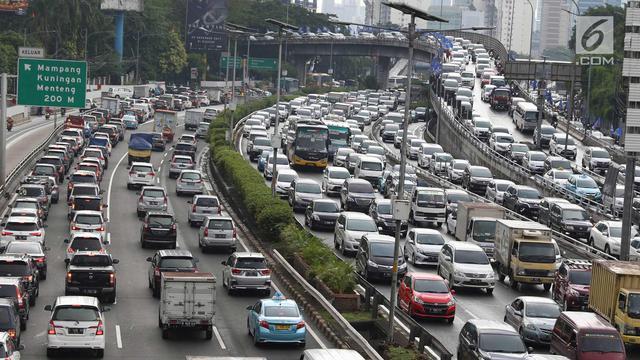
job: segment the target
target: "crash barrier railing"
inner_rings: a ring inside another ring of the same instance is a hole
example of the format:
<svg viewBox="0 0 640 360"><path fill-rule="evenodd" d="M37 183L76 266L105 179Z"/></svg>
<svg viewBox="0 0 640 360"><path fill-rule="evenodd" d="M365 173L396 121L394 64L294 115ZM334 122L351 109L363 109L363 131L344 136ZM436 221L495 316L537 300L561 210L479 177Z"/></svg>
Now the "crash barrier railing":
<svg viewBox="0 0 640 360"><path fill-rule="evenodd" d="M474 145L479 154L484 153L488 155L485 159L491 169L504 169L503 173L509 176L511 180L517 183L537 187L544 193L563 196L567 200L580 204L593 215L612 218L607 209L600 203L564 188L558 184L545 180L539 180L541 176L533 173L528 169L511 159L504 156L493 149L480 139L464 124L457 119L452 111L443 100L436 95L432 93L432 102L434 109L438 114L439 119L445 119L456 131L459 136L463 137L465 141ZM544 187L539 186L544 183Z"/></svg>
<svg viewBox="0 0 640 360"><path fill-rule="evenodd" d="M601 258L610 259L614 259L614 257L588 245L581 241L573 238L552 229L553 237L561 248L586 259L597 259ZM461 190L467 192L474 202L479 202L492 203L488 199L471 192L458 185L451 182L445 178L420 168L416 166L415 171L417 175L438 187ZM396 164L400 164L400 157L393 152L388 150L384 143L378 139L377 132L379 126L382 120L377 120L372 127L372 134L373 139L379 142L385 150L386 155L390 162ZM502 205L496 204L502 208L505 212L507 219L531 221L536 221L516 212L503 207ZM547 180L539 176L540 179Z"/></svg>
<svg viewBox="0 0 640 360"><path fill-rule="evenodd" d="M351 336L362 349L362 351L373 359L381 359L380 355L374 349L328 301L320 293L301 277L281 255L274 250L274 256L289 273L301 283L305 290L313 296L342 328L345 332ZM416 344L422 344L416 350L432 359L441 359L445 360L452 359L452 354L432 335L413 320L413 324L410 324L414 330L414 333L410 334L409 341L414 341L418 337ZM238 152L242 153L241 142L244 124L255 112L243 118L234 126L233 135L233 141ZM396 321L401 328L405 326L397 318ZM358 277L358 273L353 273ZM388 309L388 300L384 299L386 300ZM403 316L403 322L406 322Z"/></svg>
<svg viewBox="0 0 640 360"><path fill-rule="evenodd" d="M396 323L395 327L407 336L410 345L419 353L430 359L450 360L454 357L448 349L436 338L415 320L403 311L395 311ZM387 319L391 305L390 300L373 285L360 275L356 273L356 291L360 296L363 302L370 312L372 319L376 319L381 316Z"/></svg>
<svg viewBox="0 0 640 360"><path fill-rule="evenodd" d="M383 39L375 38L367 39L351 37L345 37L344 39L322 38L287 38L287 43L289 46L294 45L328 45L332 44L363 45L382 46L380 45L392 46L402 48L408 48L408 40L390 39ZM425 51L435 55L439 48L437 41L430 38L427 40L418 40L414 42L414 50ZM257 39L256 41L252 41L252 43L278 45L278 39L271 40ZM405 54L404 51L400 56Z"/></svg>

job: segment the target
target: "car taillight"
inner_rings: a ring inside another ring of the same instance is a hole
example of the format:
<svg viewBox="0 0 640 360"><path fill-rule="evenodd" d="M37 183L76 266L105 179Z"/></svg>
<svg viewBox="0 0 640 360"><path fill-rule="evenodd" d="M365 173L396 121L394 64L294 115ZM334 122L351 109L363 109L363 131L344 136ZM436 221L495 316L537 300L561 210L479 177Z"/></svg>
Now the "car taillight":
<svg viewBox="0 0 640 360"><path fill-rule="evenodd" d="M208 237L209 233L209 232L208 228L205 228L204 231L204 236L207 237Z"/></svg>
<svg viewBox="0 0 640 360"><path fill-rule="evenodd" d="M75 250L73 248L69 247L67 250L67 253L75 253Z"/></svg>
<svg viewBox="0 0 640 360"><path fill-rule="evenodd" d="M92 326L89 328L96 328L96 331L95 336L104 335L104 331L103 324L101 320L99 320L97 326Z"/></svg>
<svg viewBox="0 0 640 360"><path fill-rule="evenodd" d="M196 212L196 205L194 205L196 204L192 205L192 212Z"/></svg>
<svg viewBox="0 0 640 360"><path fill-rule="evenodd" d="M46 259L46 257L39 257L41 258L36 258L35 261L39 263L44 263Z"/></svg>
<svg viewBox="0 0 640 360"><path fill-rule="evenodd" d="M2 236L11 235L14 233L10 231L2 231Z"/></svg>
<svg viewBox="0 0 640 360"><path fill-rule="evenodd" d="M175 231L176 229L176 224L174 223L173 225L172 223L171 230Z"/></svg>
<svg viewBox="0 0 640 360"><path fill-rule="evenodd" d="M233 231L233 235L232 233L233 238L236 238L237 234L236 228L234 226Z"/></svg>
<svg viewBox="0 0 640 360"><path fill-rule="evenodd" d="M164 204L166 205L168 202L168 200L166 196L164 198Z"/></svg>
<svg viewBox="0 0 640 360"><path fill-rule="evenodd" d="M269 329L269 323L267 321L263 320L262 319L259 323L260 327L262 327L266 329Z"/></svg>
<svg viewBox="0 0 640 360"><path fill-rule="evenodd" d="M109 273L109 282L110 286L115 286L115 274L111 273L110 275Z"/></svg>
<svg viewBox="0 0 640 360"><path fill-rule="evenodd" d="M70 283L72 282L72 274L71 272L67 272L66 279L67 282Z"/></svg>
<svg viewBox="0 0 640 360"><path fill-rule="evenodd" d="M305 322L303 321L301 321L296 324L296 329L300 329L305 327Z"/></svg>
<svg viewBox="0 0 640 360"><path fill-rule="evenodd" d="M73 224L71 228L73 229L71 230L80 230L80 228L74 224Z"/></svg>
<svg viewBox="0 0 640 360"><path fill-rule="evenodd" d="M34 236L41 236L42 234L42 233L38 231L36 232L30 232L29 235Z"/></svg>
<svg viewBox="0 0 640 360"><path fill-rule="evenodd" d="M49 335L54 335L56 334L55 329L57 327L54 323L52 319L49 323L48 332Z"/></svg>
<svg viewBox="0 0 640 360"><path fill-rule="evenodd" d="M231 271L231 273L235 275L239 275L241 272L241 270L236 268L232 268Z"/></svg>
<svg viewBox="0 0 640 360"><path fill-rule="evenodd" d="M98 231L104 231L104 226L100 226L97 230Z"/></svg>
<svg viewBox="0 0 640 360"><path fill-rule="evenodd" d="M159 277L160 275L160 269L157 267L155 267L154 270L154 276Z"/></svg>
<svg viewBox="0 0 640 360"><path fill-rule="evenodd" d="M264 270L260 270L261 275L270 275L271 271L270 269L262 269Z"/></svg>
<svg viewBox="0 0 640 360"><path fill-rule="evenodd" d="M154 176L155 176L155 172L148 172L147 175Z"/></svg>
<svg viewBox="0 0 640 360"><path fill-rule="evenodd" d="M12 338L15 339L16 337L16 330L14 329L11 329L7 330L8 335Z"/></svg>
<svg viewBox="0 0 640 360"><path fill-rule="evenodd" d="M19 290L17 289L16 288L17 297L17 301L20 308L24 308L25 304L24 303L23 298Z"/></svg>

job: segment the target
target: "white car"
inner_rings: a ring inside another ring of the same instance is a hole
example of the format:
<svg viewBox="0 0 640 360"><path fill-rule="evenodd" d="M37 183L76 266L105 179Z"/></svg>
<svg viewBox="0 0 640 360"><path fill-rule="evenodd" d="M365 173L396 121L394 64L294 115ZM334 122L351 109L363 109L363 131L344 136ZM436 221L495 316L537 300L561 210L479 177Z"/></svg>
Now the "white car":
<svg viewBox="0 0 640 360"><path fill-rule="evenodd" d="M544 164L547 156L544 152L540 151L528 151L523 158L522 162L523 166L533 173L541 174L544 173Z"/></svg>
<svg viewBox="0 0 640 360"><path fill-rule="evenodd" d="M299 177L296 171L288 168L282 169L277 169L276 174L276 193L282 198L286 198L288 195L288 191L290 187L292 181Z"/></svg>
<svg viewBox="0 0 640 360"><path fill-rule="evenodd" d="M494 202L498 204L502 204L505 191L511 185L515 185L515 183L511 181L507 180L498 179L494 179L489 182L485 195L487 199Z"/></svg>
<svg viewBox="0 0 640 360"><path fill-rule="evenodd" d="M617 221L603 220L594 225L590 231L588 244L593 247L611 255L619 256L620 252L622 231L622 221ZM637 236L637 232L633 226L631 229L631 238Z"/></svg>
<svg viewBox="0 0 640 360"><path fill-rule="evenodd" d="M363 235L371 233L372 234L378 234L378 228L375 222L370 216L359 212L343 211L336 221L334 233L334 245L336 249L340 249L343 255L350 253L356 253L359 247L360 241Z"/></svg>
<svg viewBox="0 0 640 360"><path fill-rule="evenodd" d="M419 139L415 138L417 139L413 139L408 142L408 146L406 148L406 154L409 159L418 159L418 157L421 152L421 146L427 142L423 139Z"/></svg>
<svg viewBox="0 0 640 360"><path fill-rule="evenodd" d="M459 159L452 159L447 168L447 177L451 183L461 183L463 178L464 170L469 164L469 160Z"/></svg>
<svg viewBox="0 0 640 360"><path fill-rule="evenodd" d="M346 168L338 166L331 166L326 168L323 172L322 185L322 189L327 195L332 194L339 194L342 188L344 181L351 176L349 172Z"/></svg>
<svg viewBox="0 0 640 360"><path fill-rule="evenodd" d="M35 216L28 217L24 216L18 216L16 217L10 217L4 222L0 240L0 247L5 247L11 241L36 241L45 246L45 230L41 220Z"/></svg>
<svg viewBox="0 0 640 360"><path fill-rule="evenodd" d="M549 153L552 154L562 156L570 160L575 160L577 155L577 147L574 139L570 136L567 138L565 133L557 132L553 134L549 143Z"/></svg>
<svg viewBox="0 0 640 360"><path fill-rule="evenodd" d="M148 186L152 186L156 184L156 173L151 163L141 162L133 162L128 172L127 189L132 189L136 187Z"/></svg>
<svg viewBox="0 0 640 360"><path fill-rule="evenodd" d="M106 223L101 212L100 211L86 210L80 210L75 212L75 213L69 224L70 234L72 236L79 233L91 232L99 234L102 239L107 239Z"/></svg>
<svg viewBox="0 0 640 360"><path fill-rule="evenodd" d="M567 182L567 181L572 174L573 176L573 171L569 170L550 169L544 176L544 178L562 187L564 187Z"/></svg>
<svg viewBox="0 0 640 360"><path fill-rule="evenodd" d="M194 145L197 145L197 139L194 134L182 134L178 140L177 143L185 142L186 143L190 143Z"/></svg>
<svg viewBox="0 0 640 360"><path fill-rule="evenodd" d="M183 170L179 175L176 181L176 193L179 197L183 194L203 194L205 189L202 175L200 171L194 170Z"/></svg>
<svg viewBox="0 0 640 360"><path fill-rule="evenodd" d="M511 145L514 141L513 136L507 133L492 133L489 142L492 149L497 152L502 154L506 154L509 150Z"/></svg>
<svg viewBox="0 0 640 360"><path fill-rule="evenodd" d="M432 155L435 153L444 153L443 147L438 144L422 143L419 150L418 155L418 166L424 168L429 168L431 163Z"/></svg>
<svg viewBox="0 0 640 360"><path fill-rule="evenodd" d="M65 239L64 242L67 246L66 252L65 261L66 262L71 260L77 251L91 251L106 252L104 245L108 245L108 242L102 238L101 234L90 232L84 232L80 233L71 234L70 239Z"/></svg>
<svg viewBox="0 0 640 360"><path fill-rule="evenodd" d="M418 228L413 228L409 230L404 246L404 251L405 259L415 266L418 265L438 265L438 256L442 248L445 243L445 239L439 231L434 229Z"/></svg>
<svg viewBox="0 0 640 360"><path fill-rule="evenodd" d="M495 273L485 252L480 246L470 243L453 241L445 244L441 250L438 259L437 273L445 279L449 281L449 286L453 289L457 287L482 288L489 294L492 294L496 282Z"/></svg>
<svg viewBox="0 0 640 360"><path fill-rule="evenodd" d="M46 305L44 310L52 312L51 313L47 334L47 356L51 357L55 356L57 351L65 349L87 349L94 350L98 359L104 356L106 329L105 319L102 313L103 309L99 301L96 297L84 296L59 296L53 305Z"/></svg>

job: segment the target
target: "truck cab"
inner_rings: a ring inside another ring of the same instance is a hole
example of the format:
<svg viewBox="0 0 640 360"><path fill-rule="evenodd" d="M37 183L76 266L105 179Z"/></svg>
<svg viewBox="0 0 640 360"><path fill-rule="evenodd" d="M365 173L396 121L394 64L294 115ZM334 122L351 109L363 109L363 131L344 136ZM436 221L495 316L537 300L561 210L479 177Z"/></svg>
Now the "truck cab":
<svg viewBox="0 0 640 360"><path fill-rule="evenodd" d="M410 221L415 224L426 222L436 223L438 228L445 222L446 216L446 204L444 190L439 188L423 187L416 187L413 192L411 202Z"/></svg>
<svg viewBox="0 0 640 360"><path fill-rule="evenodd" d="M465 241L479 245L485 252L492 261L494 257L495 239L495 234L496 218L486 217L471 217L468 221L466 228L466 232Z"/></svg>

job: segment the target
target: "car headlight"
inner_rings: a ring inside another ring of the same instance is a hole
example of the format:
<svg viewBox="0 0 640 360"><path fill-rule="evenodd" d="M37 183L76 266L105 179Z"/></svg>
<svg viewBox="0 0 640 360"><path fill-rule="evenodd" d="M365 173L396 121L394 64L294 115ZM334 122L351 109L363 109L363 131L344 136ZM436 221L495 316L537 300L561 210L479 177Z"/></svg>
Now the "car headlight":
<svg viewBox="0 0 640 360"><path fill-rule="evenodd" d="M465 274L462 272L456 270L455 272L454 270L454 276L461 277L465 277Z"/></svg>
<svg viewBox="0 0 640 360"><path fill-rule="evenodd" d="M571 231L574 230L574 226L570 225L566 225L564 226L565 230Z"/></svg>
<svg viewBox="0 0 640 360"><path fill-rule="evenodd" d="M320 221L320 217L316 214L313 214L312 218L317 221Z"/></svg>
<svg viewBox="0 0 640 360"><path fill-rule="evenodd" d="M637 332L635 327L629 327L626 325L624 325L624 335L636 335Z"/></svg>
<svg viewBox="0 0 640 360"><path fill-rule="evenodd" d="M537 329L537 327L532 323L528 322L526 323L525 324L525 328L530 329L528 330L536 331Z"/></svg>
<svg viewBox="0 0 640 360"><path fill-rule="evenodd" d="M367 263L368 266L376 268L378 267L378 264L370 260L368 260Z"/></svg>
<svg viewBox="0 0 640 360"><path fill-rule="evenodd" d="M518 271L517 270L517 275L524 276L526 273L527 272L523 269Z"/></svg>
<svg viewBox="0 0 640 360"><path fill-rule="evenodd" d="M424 300L423 302L419 297L414 295L413 300L415 303L420 304L424 304Z"/></svg>
<svg viewBox="0 0 640 360"><path fill-rule="evenodd" d="M495 276L496 275L492 272L487 274L486 273L486 278L489 279L493 279Z"/></svg>
<svg viewBox="0 0 640 360"><path fill-rule="evenodd" d="M407 265L404 261L401 263L400 262L398 266L401 270L402 269L407 267Z"/></svg>
<svg viewBox="0 0 640 360"><path fill-rule="evenodd" d="M456 300L452 299L450 301L446 303L446 306L451 306L455 305L455 301Z"/></svg>

